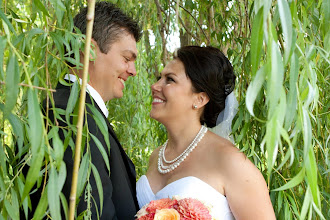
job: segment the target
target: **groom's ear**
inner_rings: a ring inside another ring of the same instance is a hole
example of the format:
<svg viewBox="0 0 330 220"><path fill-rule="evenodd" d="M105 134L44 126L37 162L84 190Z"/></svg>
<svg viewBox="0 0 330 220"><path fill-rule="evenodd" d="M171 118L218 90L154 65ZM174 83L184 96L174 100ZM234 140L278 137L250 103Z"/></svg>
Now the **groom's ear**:
<svg viewBox="0 0 330 220"><path fill-rule="evenodd" d="M96 41L92 38L91 41L89 59L91 61L95 61L96 57L97 57L97 53L101 51L100 50L98 46ZM84 51L80 51L81 60L83 61L84 57Z"/></svg>
<svg viewBox="0 0 330 220"><path fill-rule="evenodd" d="M100 52L100 50L96 41L92 38L91 41L91 46L90 55L90 59L91 61L95 61L96 57L98 52Z"/></svg>

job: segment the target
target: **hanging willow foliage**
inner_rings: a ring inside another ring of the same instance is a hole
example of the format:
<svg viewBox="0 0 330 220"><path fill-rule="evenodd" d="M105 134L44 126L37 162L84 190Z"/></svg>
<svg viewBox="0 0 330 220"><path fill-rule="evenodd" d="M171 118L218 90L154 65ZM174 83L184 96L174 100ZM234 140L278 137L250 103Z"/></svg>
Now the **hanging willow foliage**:
<svg viewBox="0 0 330 220"><path fill-rule="evenodd" d="M330 0L250 0L236 1L150 0L112 0L121 8L139 18L144 32L142 41L138 45L137 76L127 81L123 98L107 103L110 110L109 120L113 125L127 153L135 164L138 176L147 172L148 158L154 148L160 145L166 139L164 127L149 117L151 105L151 94L150 87L166 62L170 59L175 46L192 44L218 46L231 60L237 76L236 94L241 106L232 126L235 143L261 171L267 183L277 219L328 219L330 215L329 132L328 126L330 105L329 101L330 33ZM66 64L64 45L77 55L83 46L84 36L73 33L73 17L80 6L87 4L84 0L35 0L31 2L14 0L2 2L0 6L0 219L19 219L19 208L27 214L31 190L35 184L45 192L35 214L36 220L46 215L54 219L60 219L59 210L62 205L67 213L68 205L61 191L66 174L62 159L64 147L74 146L72 136L76 131L74 125L68 129L67 138L63 143L57 135L59 127L42 114L40 103L45 100L52 104L52 90L69 68ZM86 199L91 201L87 175L98 172L88 160L88 154L81 158L78 181L78 195L84 194ZM26 177L21 174L27 164L31 168ZM69 116L71 111L58 110L58 114ZM72 97L73 111L79 88Z"/></svg>

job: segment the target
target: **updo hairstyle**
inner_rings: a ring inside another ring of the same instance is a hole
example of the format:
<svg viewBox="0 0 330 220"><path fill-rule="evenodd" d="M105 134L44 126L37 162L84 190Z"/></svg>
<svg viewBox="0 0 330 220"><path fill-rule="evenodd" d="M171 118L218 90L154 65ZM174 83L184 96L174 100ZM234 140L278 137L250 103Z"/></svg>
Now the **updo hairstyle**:
<svg viewBox="0 0 330 220"><path fill-rule="evenodd" d="M225 99L233 90L235 86L235 80L236 76L234 75L232 66L230 62L220 50L210 46L206 47L192 46L186 46L178 49L174 54L174 59L179 59L184 65L186 74L192 82L194 92L205 92L208 96L210 100L206 105L200 119L201 124L205 124L211 128L215 126L219 114L225 107Z"/></svg>

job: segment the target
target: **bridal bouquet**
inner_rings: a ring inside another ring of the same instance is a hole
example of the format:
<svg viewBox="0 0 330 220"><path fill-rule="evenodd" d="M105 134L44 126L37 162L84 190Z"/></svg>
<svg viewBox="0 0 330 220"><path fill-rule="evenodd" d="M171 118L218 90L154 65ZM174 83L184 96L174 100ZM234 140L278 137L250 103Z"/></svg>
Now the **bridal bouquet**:
<svg viewBox="0 0 330 220"><path fill-rule="evenodd" d="M155 200L146 205L140 209L136 215L137 220L179 220L212 220L212 217L210 213L209 208L200 201L196 199L190 198L179 199L173 198L174 199L167 198L165 199Z"/></svg>

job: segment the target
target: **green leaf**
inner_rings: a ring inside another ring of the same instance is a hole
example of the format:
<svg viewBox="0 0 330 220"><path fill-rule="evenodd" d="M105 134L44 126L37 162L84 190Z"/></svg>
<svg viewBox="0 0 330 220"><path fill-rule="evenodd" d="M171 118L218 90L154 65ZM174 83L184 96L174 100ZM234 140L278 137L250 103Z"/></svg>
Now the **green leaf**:
<svg viewBox="0 0 330 220"><path fill-rule="evenodd" d="M324 39L324 50L326 51L330 51L330 31L328 31L325 36ZM330 64L330 62L328 59L328 64ZM325 59L327 59L326 57Z"/></svg>
<svg viewBox="0 0 330 220"><path fill-rule="evenodd" d="M31 144L32 156L33 157L35 157L41 146L43 138L43 126L41 113L40 109L39 102L36 91L32 89L28 89L28 112L29 136L29 140Z"/></svg>
<svg viewBox="0 0 330 220"><path fill-rule="evenodd" d="M306 99L304 103L304 106L307 110L308 108L308 106L313 102L316 92L313 86L308 82L307 83L308 87L308 91Z"/></svg>
<svg viewBox="0 0 330 220"><path fill-rule="evenodd" d="M45 32L41 29L37 28L35 28L31 29L28 33L27 31L27 42L30 43L31 39L36 35L44 33Z"/></svg>
<svg viewBox="0 0 330 220"><path fill-rule="evenodd" d="M55 44L57 49L58 49L60 57L63 58L64 53L64 49L63 45L65 44L64 41L63 37L58 33L54 32L50 32L49 34L53 40Z"/></svg>
<svg viewBox="0 0 330 220"><path fill-rule="evenodd" d="M99 194L100 202L100 215L102 215L103 205L103 187L101 179L98 171L96 167L92 164L91 165L91 166L94 178L96 182L97 188Z"/></svg>
<svg viewBox="0 0 330 220"><path fill-rule="evenodd" d="M297 87L299 71L299 61L297 56L294 52L291 58L290 69L289 89L288 96L287 101L288 99L287 106L286 117L285 124L285 128L288 130L297 114Z"/></svg>
<svg viewBox="0 0 330 220"><path fill-rule="evenodd" d="M4 53L6 46L7 40L5 36L0 36L0 51L4 51L1 53L0 54L0 80L4 80L5 76L4 75L3 65Z"/></svg>
<svg viewBox="0 0 330 220"><path fill-rule="evenodd" d="M290 9L287 1L285 0L278 0L278 6L283 33L285 43L285 47L284 48L285 52L284 57L285 63L287 63L291 52L292 50L292 21Z"/></svg>
<svg viewBox="0 0 330 220"><path fill-rule="evenodd" d="M284 185L278 188L273 190L274 191L282 191L292 188L296 186L302 182L305 176L305 168L303 168L299 173L288 182Z"/></svg>
<svg viewBox="0 0 330 220"><path fill-rule="evenodd" d="M79 91L80 89L78 81L79 82L78 80L74 82L71 88L70 96L69 97L68 103L65 114L67 122L70 122L69 116L73 111L77 103L77 101L79 97Z"/></svg>
<svg viewBox="0 0 330 220"><path fill-rule="evenodd" d="M306 216L311 205L312 200L312 196L310 190L310 188L309 185L306 191L303 204L301 210L300 219L302 220L306 219Z"/></svg>
<svg viewBox="0 0 330 220"><path fill-rule="evenodd" d="M96 109L96 107L88 103L85 104L88 106L92 113L92 116L101 132L103 134L105 142L106 142L109 152L110 152L110 145L109 138L108 127L106 122L102 113Z"/></svg>
<svg viewBox="0 0 330 220"><path fill-rule="evenodd" d="M289 201L288 204L290 204L290 209L292 213L290 214L292 215L299 216L299 212L298 212L296 200L289 194L286 194L286 198L287 197Z"/></svg>
<svg viewBox="0 0 330 220"><path fill-rule="evenodd" d="M280 212L282 208L283 200L283 193L282 192L278 192L277 205L277 211L276 209L277 213L281 213Z"/></svg>
<svg viewBox="0 0 330 220"><path fill-rule="evenodd" d="M1 173L0 174L0 190L3 192L7 190L7 188L5 184ZM0 143L0 148L2 149L2 147L1 140ZM2 151L3 154L3 150L2 150L0 152ZM2 169L4 169L3 166ZM0 156L2 156L1 154Z"/></svg>
<svg viewBox="0 0 330 220"><path fill-rule="evenodd" d="M0 17L3 21L8 27L12 33L16 36L17 36L17 35L14 28L11 23L8 19L7 17L3 12L1 8L0 9Z"/></svg>
<svg viewBox="0 0 330 220"><path fill-rule="evenodd" d="M20 73L19 68L18 62L15 55L13 54L12 54L9 59L7 66L6 73L6 100L5 104L4 117L8 117L9 114L12 110L16 104L16 102L19 90Z"/></svg>
<svg viewBox="0 0 330 220"><path fill-rule="evenodd" d="M280 169L280 168L283 164L288 158L286 157L288 157L292 158L290 160L290 166L291 166L294 160L294 150L290 140L289 136L287 132L283 127L279 127L280 133L283 138L287 143L289 147L289 150L278 169Z"/></svg>
<svg viewBox="0 0 330 220"><path fill-rule="evenodd" d="M309 149L312 147L312 142L311 144L312 138L312 133L311 124L308 112L304 107L300 107L300 117L302 121L302 126L304 145L304 158L306 159L308 156Z"/></svg>
<svg viewBox="0 0 330 220"><path fill-rule="evenodd" d="M16 208L12 206L8 200L4 200L4 204L7 211L10 217L14 220L18 220L19 218L19 212L16 211L19 209L14 209Z"/></svg>
<svg viewBox="0 0 330 220"><path fill-rule="evenodd" d="M22 150L24 138L24 127L21 121L16 115L12 114L10 114L8 118L9 121L13 129L14 134L16 138L18 149L18 155L21 156L22 154Z"/></svg>
<svg viewBox="0 0 330 220"><path fill-rule="evenodd" d="M264 82L266 73L265 72L265 68L263 65L257 72L255 77L248 87L246 94L246 106L249 112L253 117L254 115L253 107L257 96L261 89Z"/></svg>
<svg viewBox="0 0 330 220"><path fill-rule="evenodd" d="M278 91L281 91L283 87L283 81L284 69L281 54L277 45L274 40L273 42L272 40L271 47L271 70L268 74L267 83L267 103L269 106L268 118L271 118L275 112L276 107L278 106L278 102L280 98L281 93Z"/></svg>
<svg viewBox="0 0 330 220"><path fill-rule="evenodd" d="M2 145L2 140L0 140L0 163L4 176L8 176L7 168L7 164L6 161L8 160L7 157L5 150L5 146Z"/></svg>
<svg viewBox="0 0 330 220"><path fill-rule="evenodd" d="M61 162L63 161L64 151L64 146L62 141L59 137L58 133L56 133L53 138L52 145L52 146L54 150L54 154L56 163L58 168L61 166Z"/></svg>
<svg viewBox="0 0 330 220"><path fill-rule="evenodd" d="M272 170L278 151L278 141L279 137L278 132L278 126L276 118L276 115L275 115L270 119L268 121L266 127L266 132L265 139L267 151L267 164L268 174L270 174Z"/></svg>
<svg viewBox="0 0 330 220"><path fill-rule="evenodd" d="M24 190L24 184L22 179L24 179L23 175L19 175L21 176L18 176L18 178L16 178L18 189L20 197L22 197ZM28 205L29 203L28 198L25 198L24 201L21 201L22 206L24 211L25 217L27 220L28 212Z"/></svg>
<svg viewBox="0 0 330 220"><path fill-rule="evenodd" d="M26 177L26 181L22 198L23 201L26 196L27 196L34 185L39 177L39 173L43 163L44 159L44 149L42 148L40 148L38 152L32 158L32 162L29 169Z"/></svg>
<svg viewBox="0 0 330 220"><path fill-rule="evenodd" d="M61 192L65 182L67 175L66 165L64 161L62 161L61 164L59 171L58 178L58 187L60 192Z"/></svg>
<svg viewBox="0 0 330 220"><path fill-rule="evenodd" d="M286 95L285 91L283 87L282 86L278 92L279 94L280 92L280 96L279 103L275 111L276 111L278 125L281 127L283 126L285 117L286 109Z"/></svg>
<svg viewBox="0 0 330 220"><path fill-rule="evenodd" d="M63 193L61 191L60 196L61 201L65 216L65 219L68 219L68 205L65 197Z"/></svg>
<svg viewBox="0 0 330 220"><path fill-rule="evenodd" d="M321 211L315 204L316 203L312 203L313 208L314 210L319 216L322 220L326 220Z"/></svg>
<svg viewBox="0 0 330 220"><path fill-rule="evenodd" d="M323 23L322 27L323 33L324 38L326 34L330 32L329 30L330 24L330 0L323 0L322 3L322 10L323 16L321 16Z"/></svg>
<svg viewBox="0 0 330 220"><path fill-rule="evenodd" d="M54 9L55 7L55 12L57 19L58 22L60 26L62 26L62 22L64 13L66 11L66 7L64 5L61 0L50 0L50 1L53 5Z"/></svg>
<svg viewBox="0 0 330 220"><path fill-rule="evenodd" d="M259 63L262 51L263 39L263 7L261 7L258 12L254 19L252 28L251 39L251 60L252 72L252 76L254 76L259 66Z"/></svg>
<svg viewBox="0 0 330 220"><path fill-rule="evenodd" d="M90 135L98 148L102 156L107 167L109 172L110 172L109 156L108 156L107 152L106 152L104 147L100 141L99 141L97 137L90 133Z"/></svg>
<svg viewBox="0 0 330 220"><path fill-rule="evenodd" d="M80 164L78 175L77 188L77 192L76 197L79 198L84 189L87 179L87 178L89 171L89 155L87 152L83 157Z"/></svg>
<svg viewBox="0 0 330 220"><path fill-rule="evenodd" d="M317 170L317 166L314 153L312 147L309 148L308 157L305 163L306 170L306 174L309 186L312 193L313 199L314 202L317 207L320 207L320 200L318 187L317 180L317 174L318 174Z"/></svg>
<svg viewBox="0 0 330 220"><path fill-rule="evenodd" d="M11 203L14 210L15 210L19 210L19 203L17 193L14 188L11 188ZM19 219L19 213L16 211L16 213L14 215L13 219Z"/></svg>
<svg viewBox="0 0 330 220"><path fill-rule="evenodd" d="M33 0L32 3L34 6L35 6L47 16L50 17L50 16L47 9L46 8L40 0Z"/></svg>
<svg viewBox="0 0 330 220"><path fill-rule="evenodd" d="M58 176L56 170L56 168L52 166L49 173L48 188L47 192L48 200L49 205L50 213L53 219L61 219L60 204L60 192L61 192L58 186Z"/></svg>
<svg viewBox="0 0 330 220"><path fill-rule="evenodd" d="M33 216L33 219L43 219L43 218L46 213L46 212L48 205L48 200L47 195L48 189L48 185L46 185L45 190L42 194L40 200L36 209Z"/></svg>

